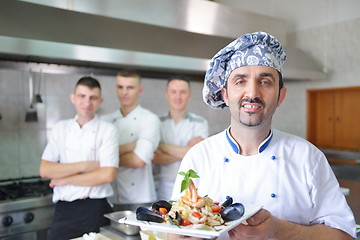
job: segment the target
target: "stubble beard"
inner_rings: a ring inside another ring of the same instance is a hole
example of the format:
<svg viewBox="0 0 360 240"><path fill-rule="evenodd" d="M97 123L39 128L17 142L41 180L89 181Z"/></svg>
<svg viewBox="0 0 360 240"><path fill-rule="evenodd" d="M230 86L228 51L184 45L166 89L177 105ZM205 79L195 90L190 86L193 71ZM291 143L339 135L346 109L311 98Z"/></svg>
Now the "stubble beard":
<svg viewBox="0 0 360 240"><path fill-rule="evenodd" d="M241 116L241 114L239 114L239 122L243 125L249 127L254 127L259 126L262 122L263 119L261 114L260 119L256 120L255 117L252 117L253 113L245 113L248 114L247 119L248 120L243 119Z"/></svg>
<svg viewBox="0 0 360 240"><path fill-rule="evenodd" d="M260 125L263 121L263 113L261 113L261 115L257 117L256 118L255 112L245 112L242 117L242 114L240 110L239 111L239 121L242 125L250 127L255 127ZM265 105L264 102L257 98L253 99L248 98L241 101L240 101L238 105L239 109L241 109L242 104L246 102L251 103L259 103L264 109Z"/></svg>

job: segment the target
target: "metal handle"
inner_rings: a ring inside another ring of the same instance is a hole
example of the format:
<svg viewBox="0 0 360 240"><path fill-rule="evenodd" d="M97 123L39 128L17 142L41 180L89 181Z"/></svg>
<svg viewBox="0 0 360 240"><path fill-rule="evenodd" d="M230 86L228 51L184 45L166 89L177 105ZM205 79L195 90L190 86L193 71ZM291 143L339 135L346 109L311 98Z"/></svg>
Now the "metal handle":
<svg viewBox="0 0 360 240"><path fill-rule="evenodd" d="M33 102L33 79L31 69L29 72L29 99L31 105Z"/></svg>

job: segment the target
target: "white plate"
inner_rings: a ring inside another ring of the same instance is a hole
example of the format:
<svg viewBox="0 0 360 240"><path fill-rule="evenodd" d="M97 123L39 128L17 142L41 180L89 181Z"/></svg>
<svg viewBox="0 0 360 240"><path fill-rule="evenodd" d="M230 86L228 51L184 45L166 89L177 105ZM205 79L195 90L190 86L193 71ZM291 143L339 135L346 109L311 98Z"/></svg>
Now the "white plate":
<svg viewBox="0 0 360 240"><path fill-rule="evenodd" d="M157 223L153 222L141 221L136 219L136 214L133 214L127 217L122 218L117 221L120 223L138 226L146 230L153 230L155 231L171 233L196 237L203 238L211 238L218 237L221 233L226 232L230 230L241 223L243 223L247 219L259 211L263 206L251 205L244 205L245 209L245 213L240 219L228 222L223 225L214 227L211 230L197 229L190 226L177 226L165 223Z"/></svg>

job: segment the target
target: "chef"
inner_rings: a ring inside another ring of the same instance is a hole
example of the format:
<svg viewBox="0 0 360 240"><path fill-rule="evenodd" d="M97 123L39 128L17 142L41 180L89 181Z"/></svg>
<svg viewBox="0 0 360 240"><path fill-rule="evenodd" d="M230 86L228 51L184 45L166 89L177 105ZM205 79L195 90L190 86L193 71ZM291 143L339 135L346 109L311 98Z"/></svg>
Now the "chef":
<svg viewBox="0 0 360 240"><path fill-rule="evenodd" d="M115 128L112 124L99 119L95 113L102 101L100 83L92 77L83 77L77 83L70 99L75 108L77 115L72 119L60 121L53 126L48 143L43 153L40 168L40 176L51 179L50 186L54 188L53 201L55 205L55 212L51 229L51 240L65 240L78 237L90 232L99 232L99 228L109 223L103 215L112 211L106 198L112 195L113 191L110 184L115 178L119 162L118 151L118 136Z"/></svg>
<svg viewBox="0 0 360 240"><path fill-rule="evenodd" d="M190 149L183 159L179 171L187 171L192 168L200 177L193 180L201 196L207 195L216 201L223 202L227 196L233 197L234 201L246 204L253 204L264 207L247 220L247 225L240 224L219 238L222 239L327 239L355 239L355 223L353 214L350 209L335 177L323 153L310 143L299 137L279 131L271 127L273 115L285 98L286 90L282 81L282 66L287 57L279 41L273 36L264 32L257 32L241 36L219 51L212 59L205 76L203 98L206 104L216 109L229 108L231 119L230 126L222 132L204 140ZM177 176L172 199L179 199L182 176Z"/></svg>
<svg viewBox="0 0 360 240"><path fill-rule="evenodd" d="M114 206L114 210L135 210L140 206L147 206L156 200L155 184L152 169L152 158L160 140L160 120L156 115L147 109L143 108L139 103L139 98L144 89L141 83L141 75L136 71L128 69L123 69L117 74L115 82L116 84L116 91L121 107L114 112L101 117L103 119L112 123L115 125L119 135L119 147L120 165L116 179L114 183L116 194L110 199Z"/></svg>

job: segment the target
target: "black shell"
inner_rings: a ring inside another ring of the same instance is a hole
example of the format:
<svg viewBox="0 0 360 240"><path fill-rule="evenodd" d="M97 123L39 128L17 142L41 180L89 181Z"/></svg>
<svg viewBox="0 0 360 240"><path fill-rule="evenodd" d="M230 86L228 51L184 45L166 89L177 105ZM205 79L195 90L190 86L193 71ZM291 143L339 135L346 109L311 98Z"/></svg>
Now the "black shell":
<svg viewBox="0 0 360 240"><path fill-rule="evenodd" d="M177 225L177 226L181 225L181 217L179 213L179 212L176 211L175 214L175 218L171 217L169 214L168 218L169 216L169 222L173 225Z"/></svg>
<svg viewBox="0 0 360 240"><path fill-rule="evenodd" d="M232 204L233 202L233 198L231 197L227 197L225 201L223 202L221 206L224 208L225 208Z"/></svg>
<svg viewBox="0 0 360 240"><path fill-rule="evenodd" d="M157 211L159 211L159 207L160 209L161 207L166 209L169 212L172 206L172 204L164 200L159 200L161 201L158 201L154 203L153 202L152 209L153 209Z"/></svg>
<svg viewBox="0 0 360 240"><path fill-rule="evenodd" d="M139 207L136 211L136 216L137 220L148 221L153 222L162 223L164 220L161 215L160 215L149 209L144 207Z"/></svg>
<svg viewBox="0 0 360 240"><path fill-rule="evenodd" d="M229 221L236 220L242 217L244 213L245 210L243 204L239 203L235 203L223 208L220 212L221 216L225 221Z"/></svg>

